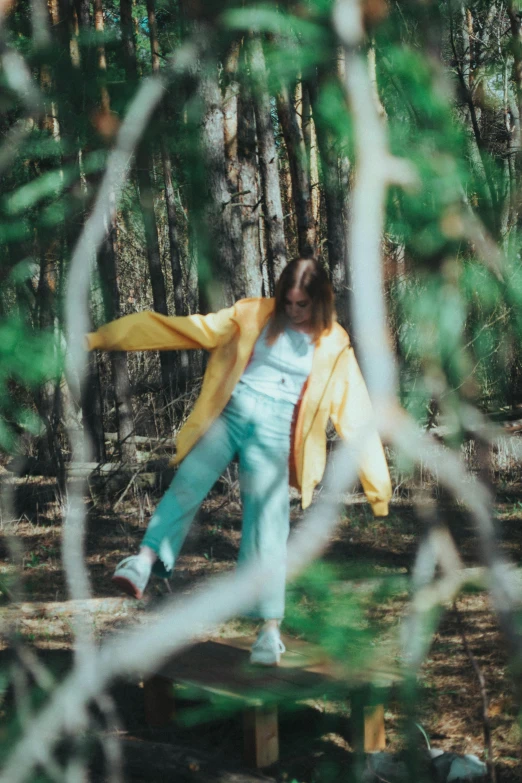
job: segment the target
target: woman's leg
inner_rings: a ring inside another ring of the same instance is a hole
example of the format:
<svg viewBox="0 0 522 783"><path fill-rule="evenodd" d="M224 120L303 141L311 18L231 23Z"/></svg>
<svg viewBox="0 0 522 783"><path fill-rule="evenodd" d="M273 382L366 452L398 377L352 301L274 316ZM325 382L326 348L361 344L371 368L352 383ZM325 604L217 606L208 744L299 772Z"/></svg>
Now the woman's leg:
<svg viewBox="0 0 522 783"><path fill-rule="evenodd" d="M289 531L289 471L288 467L292 405L265 399L258 395L254 419L248 436L244 438L239 450L241 495L243 504L243 529L239 560L240 564L255 559L270 570L270 577L267 581L267 586L252 614L267 620L282 620L284 613L286 573L286 550Z"/></svg>
<svg viewBox="0 0 522 783"><path fill-rule="evenodd" d="M196 512L213 485L233 458L236 450L236 437L229 417L223 414L212 425L210 429L181 462L171 483L157 507L149 523L142 545L151 549L157 554L158 558L153 567L153 573L164 578L169 576Z"/></svg>

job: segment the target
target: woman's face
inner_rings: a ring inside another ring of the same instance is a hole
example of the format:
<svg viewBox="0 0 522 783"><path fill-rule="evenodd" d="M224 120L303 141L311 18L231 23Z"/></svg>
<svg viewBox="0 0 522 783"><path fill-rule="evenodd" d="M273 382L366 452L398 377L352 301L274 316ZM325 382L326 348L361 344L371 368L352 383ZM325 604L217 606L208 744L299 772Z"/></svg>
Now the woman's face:
<svg viewBox="0 0 522 783"><path fill-rule="evenodd" d="M297 288L293 288L288 291L285 298L285 313L290 322L291 326L298 331L306 331L311 327L312 319L312 300L305 291Z"/></svg>

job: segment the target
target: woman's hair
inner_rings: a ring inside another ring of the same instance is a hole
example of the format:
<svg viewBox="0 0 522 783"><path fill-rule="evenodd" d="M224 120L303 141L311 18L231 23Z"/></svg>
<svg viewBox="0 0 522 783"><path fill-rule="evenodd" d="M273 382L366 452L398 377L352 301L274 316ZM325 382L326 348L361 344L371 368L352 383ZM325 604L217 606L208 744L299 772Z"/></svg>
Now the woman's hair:
<svg viewBox="0 0 522 783"><path fill-rule="evenodd" d="M331 329L335 316L333 289L327 274L323 267L315 259L305 258L296 258L289 262L282 272L275 289L275 310L269 323L266 341L270 346L284 330L287 323L285 308L287 295L289 291L295 288L305 292L312 301L312 312L311 333L313 342L317 341L323 331Z"/></svg>

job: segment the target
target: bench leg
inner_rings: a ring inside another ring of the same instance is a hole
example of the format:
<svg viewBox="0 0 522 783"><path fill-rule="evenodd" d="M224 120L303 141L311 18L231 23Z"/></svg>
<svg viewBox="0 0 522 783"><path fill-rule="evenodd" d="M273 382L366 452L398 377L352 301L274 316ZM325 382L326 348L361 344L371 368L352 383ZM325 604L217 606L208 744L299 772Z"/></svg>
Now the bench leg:
<svg viewBox="0 0 522 783"><path fill-rule="evenodd" d="M251 707L244 710L243 715L244 749L244 755L246 764L251 767L260 768L268 766L278 761L279 757L278 721L277 706L264 706L260 707Z"/></svg>
<svg viewBox="0 0 522 783"><path fill-rule="evenodd" d="M366 693L363 691L353 694L351 701L351 711L352 715L351 720L353 732L353 744L356 751L372 752L384 750L386 744L384 718L384 704L378 704L369 705L366 699Z"/></svg>
<svg viewBox="0 0 522 783"><path fill-rule="evenodd" d="M150 727L159 728L166 726L172 721L175 711L175 705L172 680L155 674L154 676L146 680L143 687L144 693L144 702L146 722Z"/></svg>

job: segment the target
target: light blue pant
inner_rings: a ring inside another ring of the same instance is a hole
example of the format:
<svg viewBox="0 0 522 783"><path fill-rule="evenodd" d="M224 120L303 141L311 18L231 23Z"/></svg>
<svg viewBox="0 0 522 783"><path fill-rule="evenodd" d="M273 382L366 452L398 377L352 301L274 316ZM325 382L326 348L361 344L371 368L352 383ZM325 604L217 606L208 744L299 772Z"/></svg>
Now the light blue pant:
<svg viewBox="0 0 522 783"><path fill-rule="evenodd" d="M241 383L235 389L230 401L220 416L179 465L174 478L151 519L142 543L155 551L159 558L152 569L156 575L166 579L170 574L196 512L213 485L234 457L239 456L239 473L241 497L243 506L243 525L239 559L240 564L255 558L270 567L271 577L257 607L249 614L266 619L282 619L284 612L286 565L286 548L289 530L289 457L291 424L294 408L290 402L278 401L253 391Z"/></svg>

